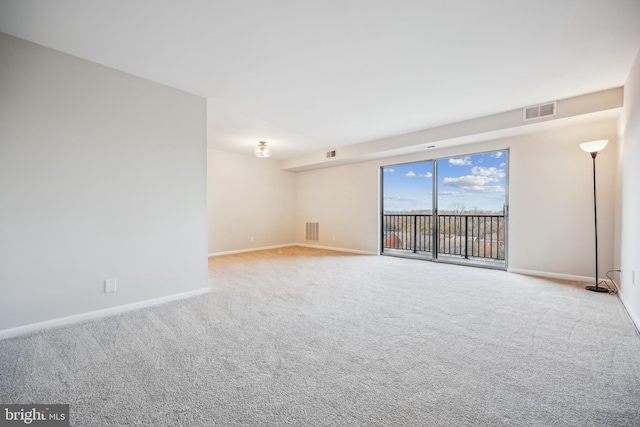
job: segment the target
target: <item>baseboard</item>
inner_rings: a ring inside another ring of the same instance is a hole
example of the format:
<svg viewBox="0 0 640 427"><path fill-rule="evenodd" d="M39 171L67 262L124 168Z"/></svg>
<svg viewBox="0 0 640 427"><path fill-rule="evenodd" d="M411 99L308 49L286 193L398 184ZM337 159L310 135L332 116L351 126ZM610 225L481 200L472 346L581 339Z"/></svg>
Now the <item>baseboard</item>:
<svg viewBox="0 0 640 427"><path fill-rule="evenodd" d="M576 281L581 282L590 283L594 282L594 279L590 277L564 274L548 272L533 270L529 270L509 268L506 270L511 273L521 274L541 277L564 280L571 281ZM598 282L603 281L608 284L610 284L610 280L606 279L600 279Z"/></svg>
<svg viewBox="0 0 640 427"><path fill-rule="evenodd" d="M535 276L556 279L589 283L593 284L594 279L590 277L555 273L532 270L515 269L509 268L506 270L511 273L530 275ZM618 292L619 299L632 322L636 327L640 334L640 318L639 318L627 308L628 306L626 302L624 293ZM598 282L603 281L611 286L611 281L608 279L600 279Z"/></svg>
<svg viewBox="0 0 640 427"><path fill-rule="evenodd" d="M167 296L109 308L65 317L26 325L3 330L0 330L0 340L28 334L55 327L96 319L112 316L139 309L158 305L173 301L189 298L205 294L211 290L208 287L186 292Z"/></svg>
<svg viewBox="0 0 640 427"><path fill-rule="evenodd" d="M625 309L625 310L636 327L637 330L640 335L640 318L639 318L632 312L628 309L629 305L628 306L626 302L626 298L624 293L618 292L618 295L622 304Z"/></svg>
<svg viewBox="0 0 640 427"><path fill-rule="evenodd" d="M344 248L324 246L312 245L308 244L293 243L289 244L285 244L279 245L245 249L230 251L210 253L209 252L208 257L212 257L236 254L257 251L274 249L286 247L291 247L295 246L312 248L344 252L368 255L378 255L378 253Z"/></svg>
<svg viewBox="0 0 640 427"><path fill-rule="evenodd" d="M242 253L257 251L282 248L285 247L297 246L294 242L289 244L286 244L270 246L251 248L229 251L209 253L207 257L212 257L228 255Z"/></svg>
<svg viewBox="0 0 640 427"><path fill-rule="evenodd" d="M344 248L324 246L306 244L302 244L298 243L296 246L312 248L319 249L330 250L334 251L352 253L366 255L380 255L376 252L373 252L358 250Z"/></svg>

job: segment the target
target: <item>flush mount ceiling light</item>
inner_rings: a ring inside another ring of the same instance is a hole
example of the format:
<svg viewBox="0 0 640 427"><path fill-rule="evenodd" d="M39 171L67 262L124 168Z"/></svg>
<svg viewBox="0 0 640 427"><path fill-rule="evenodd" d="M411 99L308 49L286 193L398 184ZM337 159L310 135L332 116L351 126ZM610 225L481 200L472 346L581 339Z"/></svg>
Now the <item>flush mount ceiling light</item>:
<svg viewBox="0 0 640 427"><path fill-rule="evenodd" d="M260 141L258 146L255 148L254 152L257 157L270 157L270 150L267 146L265 141Z"/></svg>

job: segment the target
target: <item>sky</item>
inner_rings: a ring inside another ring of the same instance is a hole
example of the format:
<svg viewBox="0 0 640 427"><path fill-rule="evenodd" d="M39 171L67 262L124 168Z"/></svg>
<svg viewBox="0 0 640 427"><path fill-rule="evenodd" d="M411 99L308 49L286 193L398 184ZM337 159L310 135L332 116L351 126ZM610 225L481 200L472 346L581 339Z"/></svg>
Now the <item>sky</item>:
<svg viewBox="0 0 640 427"><path fill-rule="evenodd" d="M478 209L492 211L502 210L505 202L507 165L506 152L504 150L492 152L437 160L438 176L438 206L440 210L450 210L463 205L466 210ZM383 167L383 196L385 212L393 211L432 210L433 172L433 165L432 161L413 163Z"/></svg>

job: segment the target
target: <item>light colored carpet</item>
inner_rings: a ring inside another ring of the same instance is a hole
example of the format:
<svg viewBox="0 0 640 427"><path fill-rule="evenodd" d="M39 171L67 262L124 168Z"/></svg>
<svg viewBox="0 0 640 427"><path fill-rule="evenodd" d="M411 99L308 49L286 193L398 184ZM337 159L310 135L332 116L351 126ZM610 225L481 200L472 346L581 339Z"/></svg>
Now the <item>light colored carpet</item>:
<svg viewBox="0 0 640 427"><path fill-rule="evenodd" d="M113 317L0 341L0 403L70 403L73 426L211 426L261 425L330 426L338 425L389 426L640 426L640 338L616 296L587 292L580 286L497 271L389 257L359 256L306 248L285 248L209 259L211 294Z"/></svg>

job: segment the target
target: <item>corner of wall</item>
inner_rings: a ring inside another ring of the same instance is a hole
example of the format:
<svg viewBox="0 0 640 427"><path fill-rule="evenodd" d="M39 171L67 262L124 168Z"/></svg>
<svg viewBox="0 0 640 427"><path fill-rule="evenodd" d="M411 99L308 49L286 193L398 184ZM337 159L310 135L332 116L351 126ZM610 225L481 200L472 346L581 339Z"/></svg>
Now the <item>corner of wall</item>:
<svg viewBox="0 0 640 427"><path fill-rule="evenodd" d="M621 187L619 209L619 243L618 248L621 268L619 292L620 298L632 319L640 331L640 227L637 220L640 216L640 201L637 196L640 186L640 170L637 166L640 162L640 50L637 55L624 88L624 103L623 112L619 125L619 133L621 137L619 154Z"/></svg>

